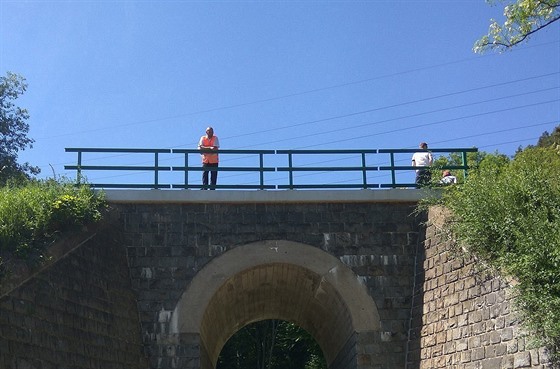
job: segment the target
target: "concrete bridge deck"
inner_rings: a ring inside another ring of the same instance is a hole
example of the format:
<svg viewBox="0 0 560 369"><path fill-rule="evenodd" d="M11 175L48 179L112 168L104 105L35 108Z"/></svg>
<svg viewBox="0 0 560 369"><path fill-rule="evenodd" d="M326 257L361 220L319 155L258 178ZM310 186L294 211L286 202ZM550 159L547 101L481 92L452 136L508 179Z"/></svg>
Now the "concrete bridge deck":
<svg viewBox="0 0 560 369"><path fill-rule="evenodd" d="M230 203L259 203L268 202L289 203L338 202L379 202L402 203L415 203L429 195L434 195L434 191L419 189L394 189L370 190L366 189L358 190L260 190L256 191L250 190L221 190L211 191L189 190L120 190L110 189L104 191L108 201L115 203L133 203L137 202L148 203L178 203L201 202Z"/></svg>

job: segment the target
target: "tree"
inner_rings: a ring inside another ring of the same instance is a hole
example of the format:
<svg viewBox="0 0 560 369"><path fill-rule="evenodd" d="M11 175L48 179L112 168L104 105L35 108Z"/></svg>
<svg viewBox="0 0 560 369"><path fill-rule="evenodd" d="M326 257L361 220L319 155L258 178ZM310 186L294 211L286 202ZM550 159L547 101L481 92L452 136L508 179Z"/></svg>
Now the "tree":
<svg viewBox="0 0 560 369"><path fill-rule="evenodd" d="M556 146L560 145L560 125L556 127L555 128L551 135L546 131L542 134L538 141L537 146L540 147L545 147Z"/></svg>
<svg viewBox="0 0 560 369"><path fill-rule="evenodd" d="M40 171L38 167L29 166L29 163L19 164L17 161L19 152L27 148L31 148L34 141L27 136L29 130L29 126L26 121L29 117L27 110L14 105L13 101L26 91L27 85L24 78L14 73L8 72L5 77L0 77L0 185L4 185L9 178L29 178L31 174L38 174Z"/></svg>
<svg viewBox="0 0 560 369"><path fill-rule="evenodd" d="M546 130L539 138L536 147L560 147L560 125L554 128L554 130L551 134ZM521 146L516 150L516 155L523 151L525 149ZM534 148L534 145L529 145L525 148Z"/></svg>
<svg viewBox="0 0 560 369"><path fill-rule="evenodd" d="M489 49L496 49L501 51L509 49L527 39L534 33L544 28L549 26L560 19L560 0L516 0L513 4L507 5L504 9L505 22L502 26L495 20L491 20L488 34L484 36L475 43L473 50L479 54ZM490 3L494 3L498 0L486 0Z"/></svg>

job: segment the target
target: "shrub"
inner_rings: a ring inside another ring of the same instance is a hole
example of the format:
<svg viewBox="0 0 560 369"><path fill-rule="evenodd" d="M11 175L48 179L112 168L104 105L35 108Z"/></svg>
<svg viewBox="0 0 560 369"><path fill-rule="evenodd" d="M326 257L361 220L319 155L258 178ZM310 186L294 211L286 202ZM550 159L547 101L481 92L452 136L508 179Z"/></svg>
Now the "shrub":
<svg viewBox="0 0 560 369"><path fill-rule="evenodd" d="M0 250L25 258L35 253L41 253L44 247L54 240L59 233L100 219L105 203L102 195L96 193L86 185L77 185L72 182L64 180L45 180L41 181L33 180L18 184L12 183L0 188Z"/></svg>
<svg viewBox="0 0 560 369"><path fill-rule="evenodd" d="M471 172L464 185L447 188L442 196L443 204L452 210L453 217L449 226L456 240L466 249L493 269L516 281L516 302L524 319L524 324L538 337L538 343L546 345L554 355L560 347L560 180L560 155L556 148L530 148L517 154L511 162L495 156L489 156L482 161L478 169Z"/></svg>

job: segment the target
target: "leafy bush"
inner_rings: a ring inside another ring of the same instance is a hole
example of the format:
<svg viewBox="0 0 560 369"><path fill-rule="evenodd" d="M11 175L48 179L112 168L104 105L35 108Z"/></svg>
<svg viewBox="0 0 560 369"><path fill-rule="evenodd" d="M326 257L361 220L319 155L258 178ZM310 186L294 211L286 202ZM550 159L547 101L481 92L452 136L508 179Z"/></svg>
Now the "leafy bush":
<svg viewBox="0 0 560 369"><path fill-rule="evenodd" d="M55 238L58 233L85 224L99 220L105 204L103 196L95 193L86 185L77 185L69 181L44 180L46 181L27 181L22 184L16 184L12 183L0 188L0 251L9 253L24 258L28 257L32 254L40 253L43 248Z"/></svg>
<svg viewBox="0 0 560 369"><path fill-rule="evenodd" d="M547 346L554 355L560 348L560 153L557 148L543 148L529 148L517 154L513 160L509 161L500 156L488 155L480 164L477 170L471 172L464 185L446 188L442 197L443 204L452 210L453 218L450 223L450 229L460 244L493 269L515 281L516 302L528 328L535 333L539 343Z"/></svg>
<svg viewBox="0 0 560 369"><path fill-rule="evenodd" d="M448 168L450 166L460 166L464 165L462 156L458 153L452 153L447 156L441 156L434 160L434 162L431 168L432 178L431 187L441 187L440 181L442 177L442 172L444 168ZM477 168L483 161L485 162L497 160L507 162L508 158L504 155L498 154L491 154L481 151L474 152L468 152L466 158L466 164L468 164L469 168ZM457 183L463 183L465 180L465 171L461 169L451 169L452 174L457 177Z"/></svg>

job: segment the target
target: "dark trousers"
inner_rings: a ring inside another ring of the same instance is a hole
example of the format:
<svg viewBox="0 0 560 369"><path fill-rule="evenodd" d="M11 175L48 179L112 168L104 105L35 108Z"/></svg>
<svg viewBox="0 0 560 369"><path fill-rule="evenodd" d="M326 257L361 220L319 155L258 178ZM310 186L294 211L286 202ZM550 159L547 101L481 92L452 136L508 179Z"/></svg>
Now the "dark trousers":
<svg viewBox="0 0 560 369"><path fill-rule="evenodd" d="M211 170L210 173L210 184L213 190L217 182L218 170ZM204 170L203 172L202 179L202 183L205 190L208 186L209 172L209 170ZM203 163L203 168L216 168L218 167L218 163Z"/></svg>
<svg viewBox="0 0 560 369"><path fill-rule="evenodd" d="M431 173L429 169L421 169L416 172L416 181L415 181L418 186L425 186L430 184L431 180Z"/></svg>

